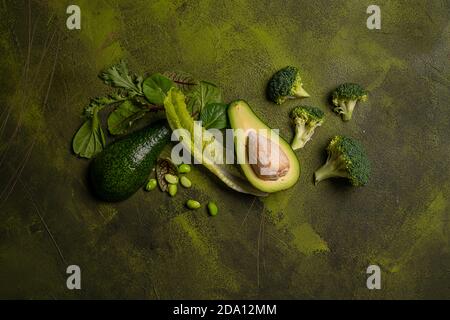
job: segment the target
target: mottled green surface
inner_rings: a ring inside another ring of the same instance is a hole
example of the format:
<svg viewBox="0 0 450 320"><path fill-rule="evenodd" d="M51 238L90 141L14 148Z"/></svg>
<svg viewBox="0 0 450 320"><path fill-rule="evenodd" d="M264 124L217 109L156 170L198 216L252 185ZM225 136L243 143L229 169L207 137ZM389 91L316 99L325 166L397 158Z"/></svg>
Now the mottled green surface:
<svg viewBox="0 0 450 320"><path fill-rule="evenodd" d="M65 27L67 1L44 1L2 1L0 25L0 298L315 298L450 298L449 154L450 8L449 1L377 1L382 10L382 31L370 31L365 26L369 1L294 1L281 5L273 1L76 1L82 8L82 31L68 31ZM193 183L193 189L180 189L175 199L158 191L140 192L121 204L106 204L92 198L86 182L87 161L78 159L69 151L72 136L81 123L80 112L90 98L108 91L97 78L98 71L124 57L138 73L181 69L221 85L227 100L246 98L260 117L290 140L293 132L287 120L292 101L277 107L264 98L265 85L274 71L289 64L301 67L306 90L313 96L306 102L323 107L328 118L305 149L297 152L303 168L300 181L294 188L262 200L230 191L202 168L197 166L189 176ZM369 186L356 190L339 181L326 181L314 187L311 173L324 162L327 139L337 133L351 135L364 143L373 162L374 176ZM330 90L343 81L359 82L370 90L369 102L356 108L353 121L345 124L332 112L327 99ZM203 208L194 212L186 210L183 203L189 198L217 201L221 213L212 219ZM383 271L381 291L370 291L365 288L365 270L369 264L379 264ZM82 291L70 291L65 288L65 268L72 263L82 268Z"/></svg>

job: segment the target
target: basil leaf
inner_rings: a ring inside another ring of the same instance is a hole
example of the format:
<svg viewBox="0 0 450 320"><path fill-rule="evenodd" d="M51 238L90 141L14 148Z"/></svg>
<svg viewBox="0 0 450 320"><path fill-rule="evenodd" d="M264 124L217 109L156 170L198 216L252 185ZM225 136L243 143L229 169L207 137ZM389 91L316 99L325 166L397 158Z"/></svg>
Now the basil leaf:
<svg viewBox="0 0 450 320"><path fill-rule="evenodd" d="M187 96L187 103L188 111L190 111L193 117L196 118L200 115L203 109L207 104L214 103L222 103L222 97L221 90L215 85L211 83L205 81L201 81L200 84L195 87Z"/></svg>
<svg viewBox="0 0 450 320"><path fill-rule="evenodd" d="M143 109L135 105L131 101L127 100L121 104L109 116L107 122L108 127L108 131L113 135L120 135L126 133L133 123L144 116L148 111L148 109Z"/></svg>
<svg viewBox="0 0 450 320"><path fill-rule="evenodd" d="M170 79L158 73L156 73L144 80L143 85L143 91L144 95L149 102L153 104L161 106L163 105L166 94L174 84Z"/></svg>
<svg viewBox="0 0 450 320"><path fill-rule="evenodd" d="M106 143L104 134L99 122L98 113L97 109L93 114L91 118L87 119L77 132L74 137L72 144L73 150L78 156L86 158L91 158L97 154L102 151Z"/></svg>
<svg viewBox="0 0 450 320"><path fill-rule="evenodd" d="M228 125L227 109L227 105L223 103L211 103L206 105L203 109L201 113L200 119L202 122L202 126L206 129L213 128L220 129L225 129Z"/></svg>

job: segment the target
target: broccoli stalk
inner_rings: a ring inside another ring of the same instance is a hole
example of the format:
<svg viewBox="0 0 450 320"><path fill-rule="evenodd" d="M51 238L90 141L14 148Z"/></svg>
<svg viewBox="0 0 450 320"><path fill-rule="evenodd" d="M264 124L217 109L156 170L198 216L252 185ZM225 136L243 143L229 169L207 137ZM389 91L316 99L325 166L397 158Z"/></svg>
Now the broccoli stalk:
<svg viewBox="0 0 450 320"><path fill-rule="evenodd" d="M359 101L363 102L367 100L367 93L360 85L351 83L346 83L341 85L333 91L332 96L332 101L335 106L334 111L339 114L341 114L343 120L347 121L351 120L354 109L356 105Z"/></svg>
<svg viewBox="0 0 450 320"><path fill-rule="evenodd" d="M310 140L314 133L316 128L322 125L324 119L324 115L323 111L315 107L303 106L298 106L291 110L290 116L295 126L295 135L292 141L291 146L293 150L296 150L304 147L306 143Z"/></svg>
<svg viewBox="0 0 450 320"><path fill-rule="evenodd" d="M351 100L347 101L341 100L342 101L338 101L338 107L334 108L334 111L342 115L342 119L345 121L347 121L351 120L354 108L356 106L357 100Z"/></svg>
<svg viewBox="0 0 450 320"><path fill-rule="evenodd" d="M362 186L367 184L371 173L370 163L364 150L360 143L350 138L342 136L335 136L330 142L327 148L328 156L325 164L315 172L315 184L316 184L323 180L330 178L345 178L349 180L353 186Z"/></svg>
<svg viewBox="0 0 450 320"><path fill-rule="evenodd" d="M297 73L295 77L294 83L291 90L289 95L288 98L305 98L310 97L310 96L303 87L303 84L299 73L297 70Z"/></svg>
<svg viewBox="0 0 450 320"><path fill-rule="evenodd" d="M268 84L267 91L267 95L270 100L277 104L281 104L290 98L302 98L310 96L303 87L302 80L298 68L289 66L280 70L273 75Z"/></svg>
<svg viewBox="0 0 450 320"><path fill-rule="evenodd" d="M345 165L345 161L340 161L338 154L334 153L329 153L325 164L315 172L315 184L317 184L321 181L330 178L339 177L344 178L348 178L348 173Z"/></svg>

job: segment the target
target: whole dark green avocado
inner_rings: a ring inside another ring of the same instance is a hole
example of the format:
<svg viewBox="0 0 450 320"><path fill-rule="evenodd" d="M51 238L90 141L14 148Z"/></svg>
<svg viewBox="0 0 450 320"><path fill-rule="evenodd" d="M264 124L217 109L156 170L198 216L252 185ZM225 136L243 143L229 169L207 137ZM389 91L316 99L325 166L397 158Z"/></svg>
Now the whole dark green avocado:
<svg viewBox="0 0 450 320"><path fill-rule="evenodd" d="M93 160L90 167L90 176L93 188L96 195L103 200L114 202L124 200L132 195L145 184L153 167L155 166L157 159L164 146L170 142L171 131L168 127L166 122L157 122L145 128L130 134L110 144L99 154Z"/></svg>

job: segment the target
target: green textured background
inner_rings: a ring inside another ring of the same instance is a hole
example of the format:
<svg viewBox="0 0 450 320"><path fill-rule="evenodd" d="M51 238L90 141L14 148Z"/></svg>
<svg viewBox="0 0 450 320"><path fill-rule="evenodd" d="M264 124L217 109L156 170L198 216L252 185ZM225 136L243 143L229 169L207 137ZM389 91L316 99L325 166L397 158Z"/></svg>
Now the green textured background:
<svg viewBox="0 0 450 320"><path fill-rule="evenodd" d="M376 1L382 10L382 30L372 32L366 28L366 9L373 1L288 1L282 5L273 1L36 1L0 1L0 298L137 298L154 299L185 298L450 298L449 154L450 118L450 5L449 1ZM298 152L303 172L296 187L262 200L232 192L199 166L190 175L195 187L172 198L160 192L140 192L121 204L101 203L90 196L85 177L88 161L77 159L69 149L73 134L82 122L80 113L91 97L109 92L97 77L99 71L125 57L133 70L139 73L181 69L222 86L226 100L246 98L260 117L290 140L293 134L286 115L295 102L276 107L264 99L265 85L274 71L289 64L300 66L307 91L313 96L307 102L327 109L327 121L304 150ZM323 150L331 136L338 133L350 135L363 141L373 162L373 178L369 186L356 190L338 181L328 181L314 187L311 174L326 158ZM332 113L326 98L332 88L343 81L359 82L370 90L369 102L357 108L353 121L344 123ZM205 211L187 212L182 205L187 197L217 200L221 213L215 218L208 217ZM76 2L82 9L82 31L70 31L65 28L66 6ZM67 291L65 268L72 263L82 268L82 291ZM373 263L382 267L382 291L366 290L366 267Z"/></svg>

